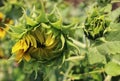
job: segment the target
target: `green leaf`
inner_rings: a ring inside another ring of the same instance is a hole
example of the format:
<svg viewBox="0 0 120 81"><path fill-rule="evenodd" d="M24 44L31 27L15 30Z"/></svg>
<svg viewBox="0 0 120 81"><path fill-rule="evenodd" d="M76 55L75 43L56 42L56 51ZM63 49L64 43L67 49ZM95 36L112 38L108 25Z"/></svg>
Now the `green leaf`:
<svg viewBox="0 0 120 81"><path fill-rule="evenodd" d="M120 14L120 7L110 13L109 15L112 21L116 21L117 18Z"/></svg>
<svg viewBox="0 0 120 81"><path fill-rule="evenodd" d="M112 56L112 61L120 65L120 53L118 54L116 54Z"/></svg>
<svg viewBox="0 0 120 81"><path fill-rule="evenodd" d="M106 35L106 40L105 38L106 42L104 43L103 43L100 45L96 47L98 51L102 54L115 54L120 53L120 48L119 50L120 46L120 24L113 23L115 24L111 24L111 31L107 34Z"/></svg>
<svg viewBox="0 0 120 81"><path fill-rule="evenodd" d="M113 54L120 53L120 41L111 41L104 43L96 47L98 51L102 54Z"/></svg>
<svg viewBox="0 0 120 81"><path fill-rule="evenodd" d="M88 51L88 55L87 53L88 59L90 64L101 63L106 63L106 59L104 55L100 53L99 52L95 47L94 48L90 48Z"/></svg>
<svg viewBox="0 0 120 81"><path fill-rule="evenodd" d="M120 23L113 23L115 24L111 24L111 30L106 36L106 40L109 41L120 41Z"/></svg>
<svg viewBox="0 0 120 81"><path fill-rule="evenodd" d="M120 75L120 65L116 64L118 63L112 62L108 62L110 63L106 64L105 68L105 72L109 75L114 76Z"/></svg>
<svg viewBox="0 0 120 81"><path fill-rule="evenodd" d="M112 8L112 5L110 4L106 4L108 5L103 8L105 9L104 12L111 12Z"/></svg>

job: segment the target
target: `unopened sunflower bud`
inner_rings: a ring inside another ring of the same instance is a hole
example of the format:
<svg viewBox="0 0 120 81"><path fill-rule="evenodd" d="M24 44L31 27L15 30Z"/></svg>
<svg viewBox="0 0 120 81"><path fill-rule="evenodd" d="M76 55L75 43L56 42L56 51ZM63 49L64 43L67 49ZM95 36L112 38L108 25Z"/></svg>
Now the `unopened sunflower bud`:
<svg viewBox="0 0 120 81"><path fill-rule="evenodd" d="M105 15L100 13L101 12L95 11L93 13L86 18L85 23L84 32L87 38L88 37L90 39L94 40L98 38L103 37L106 32L107 32L107 28L108 28L110 24L110 20L107 19Z"/></svg>

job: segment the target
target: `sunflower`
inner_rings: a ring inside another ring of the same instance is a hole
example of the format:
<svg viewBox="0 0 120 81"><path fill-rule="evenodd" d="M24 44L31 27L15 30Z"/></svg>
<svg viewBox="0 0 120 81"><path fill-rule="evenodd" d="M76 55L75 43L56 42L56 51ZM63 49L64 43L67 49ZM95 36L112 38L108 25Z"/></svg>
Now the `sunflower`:
<svg viewBox="0 0 120 81"><path fill-rule="evenodd" d="M4 24L13 24L13 20L12 20L8 18L5 18L4 20L4 14L0 12L0 38L4 38L6 34L6 31L10 30L9 29L9 27Z"/></svg>
<svg viewBox="0 0 120 81"><path fill-rule="evenodd" d="M58 57L60 54L61 56L61 54L63 50L63 46L64 42L61 42L61 40L59 36L55 36L52 31L50 34L49 32L48 34L46 30L42 30L41 28L37 28L36 30L29 33L22 37L22 39L21 39L14 45L12 49L12 53L15 53L16 55L16 60L20 62L23 58L27 61L29 61L31 58L42 61L46 61L56 58L54 57Z"/></svg>

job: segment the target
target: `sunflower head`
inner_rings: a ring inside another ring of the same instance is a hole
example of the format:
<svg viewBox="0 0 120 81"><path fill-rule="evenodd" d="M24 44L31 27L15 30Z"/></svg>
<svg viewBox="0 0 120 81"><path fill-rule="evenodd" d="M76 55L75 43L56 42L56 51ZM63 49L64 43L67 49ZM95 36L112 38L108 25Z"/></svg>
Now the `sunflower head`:
<svg viewBox="0 0 120 81"><path fill-rule="evenodd" d="M7 24L10 25L8 24L13 24L13 21L11 19L7 18L5 18L5 16L1 11L0 14L0 38L4 38L6 34L6 30L7 32L9 28L7 25L4 25Z"/></svg>
<svg viewBox="0 0 120 81"><path fill-rule="evenodd" d="M60 55L61 52L63 48L61 48L61 42L59 37L54 37L56 36L52 33L47 33L46 31L42 30L39 28L38 28L33 32L32 33L32 34L36 40L37 45L36 49L35 47L30 47L30 49L28 51L32 57L38 60L45 61L51 60L52 59Z"/></svg>
<svg viewBox="0 0 120 81"><path fill-rule="evenodd" d="M17 61L21 61L23 58L27 61L28 61L32 58L43 62L46 61L48 61L57 57L62 54L64 48L63 46L65 43L65 41L62 41L61 38L62 37L64 36L62 34L61 37L53 35L55 34L51 32L52 33L48 33L47 30L42 29L44 30L40 29L42 28L37 28L37 29L22 37L22 39L21 39L14 45L12 49L12 53L15 53L16 55L16 59Z"/></svg>

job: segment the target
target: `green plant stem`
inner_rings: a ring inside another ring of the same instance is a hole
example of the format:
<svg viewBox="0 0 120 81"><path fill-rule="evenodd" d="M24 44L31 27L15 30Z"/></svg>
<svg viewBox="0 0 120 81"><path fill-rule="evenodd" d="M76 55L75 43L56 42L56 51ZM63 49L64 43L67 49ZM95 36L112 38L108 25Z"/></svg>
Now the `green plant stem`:
<svg viewBox="0 0 120 81"><path fill-rule="evenodd" d="M112 76L108 75L107 75L104 81L111 81Z"/></svg>
<svg viewBox="0 0 120 81"><path fill-rule="evenodd" d="M86 47L85 44L82 43L70 37L68 38L70 39L74 42L73 43L82 48L85 48Z"/></svg>
<svg viewBox="0 0 120 81"><path fill-rule="evenodd" d="M70 57L64 61L73 61L78 60L82 60L86 57L82 55L83 56L76 56Z"/></svg>
<svg viewBox="0 0 120 81"><path fill-rule="evenodd" d="M65 73L66 74L62 73L64 76L63 81L67 81L68 76L70 79L71 77L69 77L69 72L70 72L73 66L73 63L70 63L70 65Z"/></svg>
<svg viewBox="0 0 120 81"><path fill-rule="evenodd" d="M75 79L80 79L80 77L84 75L84 76L87 75L98 73L100 73L104 72L104 69L98 69L100 70L92 71L87 73L79 74L75 74L71 76L69 74L69 77L74 79L77 80Z"/></svg>
<svg viewBox="0 0 120 81"><path fill-rule="evenodd" d="M81 75L86 75L91 74L104 72L104 69L99 69L101 70L98 70L86 73L80 74Z"/></svg>
<svg viewBox="0 0 120 81"><path fill-rule="evenodd" d="M88 41L87 37L85 37L85 44L87 46L85 46L87 50L89 47L89 39Z"/></svg>

